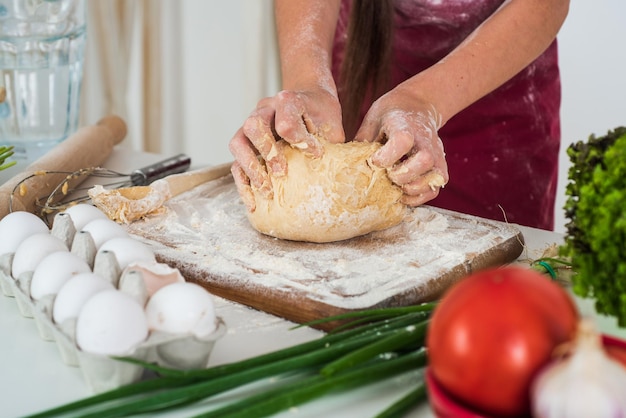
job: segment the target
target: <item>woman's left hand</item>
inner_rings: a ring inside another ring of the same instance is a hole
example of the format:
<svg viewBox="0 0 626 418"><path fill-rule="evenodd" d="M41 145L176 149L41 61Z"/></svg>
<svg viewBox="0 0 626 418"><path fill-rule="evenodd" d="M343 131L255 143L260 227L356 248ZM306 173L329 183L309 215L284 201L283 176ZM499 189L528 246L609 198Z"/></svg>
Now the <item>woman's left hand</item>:
<svg viewBox="0 0 626 418"><path fill-rule="evenodd" d="M443 144L437 132L441 125L441 117L433 105L416 99L414 95L398 86L374 102L367 113L361 126L354 139L369 142L378 141L384 144L372 157L372 162L377 166L387 168L389 177L394 183L401 187L404 193L402 202L410 206L417 206L425 203L438 196L440 188L444 186L449 179Z"/></svg>

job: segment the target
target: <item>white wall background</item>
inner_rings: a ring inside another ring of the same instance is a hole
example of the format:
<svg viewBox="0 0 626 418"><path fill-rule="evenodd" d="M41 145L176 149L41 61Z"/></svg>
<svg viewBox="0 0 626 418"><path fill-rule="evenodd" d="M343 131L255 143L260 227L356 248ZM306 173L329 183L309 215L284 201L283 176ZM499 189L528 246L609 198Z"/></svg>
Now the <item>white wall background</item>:
<svg viewBox="0 0 626 418"><path fill-rule="evenodd" d="M259 99L277 91L275 52L273 42L271 0L233 0L226 2L199 0L185 0L181 3L182 51L182 98L183 116L180 137L170 140L183 142L183 150L192 156L196 164L217 164L231 159L227 146L229 140ZM618 126L626 124L626 21L626 0L572 0L568 18L559 36L563 88L562 121L563 143L556 213L556 230L563 233L565 221L561 210L565 199L564 191L569 163L565 155L565 148L572 142L585 139L592 133L601 135Z"/></svg>
<svg viewBox="0 0 626 418"><path fill-rule="evenodd" d="M233 160L227 148L228 142L261 98L275 94L278 90L277 56L273 26L272 0L235 0L225 1L185 0L180 2L182 10L182 88L184 93L182 105L184 110L183 125L185 134L181 139L184 143L184 149L197 164L215 164Z"/></svg>
<svg viewBox="0 0 626 418"><path fill-rule="evenodd" d="M570 143L587 139L590 134L603 135L609 130L626 125L626 32L624 22L626 22L626 0L572 0L569 15L559 35L560 47L560 62L563 93L561 113L562 121L562 143L559 187L557 197L556 220L555 230L563 232L564 219L562 207L565 201L564 187L567 181L567 169L570 163L564 151Z"/></svg>

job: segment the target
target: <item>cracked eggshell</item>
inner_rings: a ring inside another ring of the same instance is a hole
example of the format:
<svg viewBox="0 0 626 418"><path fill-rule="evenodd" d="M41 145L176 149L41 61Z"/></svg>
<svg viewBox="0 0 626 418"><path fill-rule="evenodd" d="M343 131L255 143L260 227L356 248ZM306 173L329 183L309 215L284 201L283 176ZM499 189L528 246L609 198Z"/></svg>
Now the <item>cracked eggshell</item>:
<svg viewBox="0 0 626 418"><path fill-rule="evenodd" d="M87 223L81 230L89 233L93 239L96 249L98 249L106 242L112 239L120 237L128 237L129 235L123 227L115 222L105 217L102 219L95 219Z"/></svg>
<svg viewBox="0 0 626 418"><path fill-rule="evenodd" d="M101 210L94 206L89 204L84 203L82 204L78 204L67 208L64 212L69 215L76 231L80 231L90 222L96 219L108 219L106 215Z"/></svg>
<svg viewBox="0 0 626 418"><path fill-rule="evenodd" d="M16 211L8 214L0 220L0 255L16 252L17 248L25 239L32 235L39 233L46 233L50 231L44 221L32 213L24 211Z"/></svg>
<svg viewBox="0 0 626 418"><path fill-rule="evenodd" d="M120 268L122 271L129 265L134 262L156 263L156 258L152 250L145 244L129 236L126 237L118 237L107 241L100 247L99 252L106 251L112 252L116 258Z"/></svg>
<svg viewBox="0 0 626 418"><path fill-rule="evenodd" d="M15 252L12 265L12 275L15 279L25 272L34 271L42 259L53 252L64 251L70 251L63 241L52 235L49 233L38 233L30 236L23 241L18 247Z"/></svg>
<svg viewBox="0 0 626 418"><path fill-rule="evenodd" d="M85 260L77 255L67 251L58 251L49 254L42 259L35 269L32 278L30 286L30 294L32 299L37 300L47 295L55 295L67 281L75 275L81 273L87 273L91 271L90 267Z"/></svg>
<svg viewBox="0 0 626 418"><path fill-rule="evenodd" d="M80 310L76 324L76 340L80 349L86 352L103 355L130 355L139 344L145 341L149 334L146 316L142 306L132 297L118 290L105 290L95 294L86 301Z"/></svg>
<svg viewBox="0 0 626 418"><path fill-rule="evenodd" d="M126 267L125 272L134 271L140 272L148 294L150 296L163 287L173 283L182 282L186 281L178 269L170 267L169 265L163 263L153 262L140 262L132 262Z"/></svg>
<svg viewBox="0 0 626 418"><path fill-rule="evenodd" d="M217 320L212 295L205 289L199 285L187 282L169 284L160 289L149 299L145 309L148 322L150 329L172 334L190 334L201 338L207 336L217 328Z"/></svg>
<svg viewBox="0 0 626 418"><path fill-rule="evenodd" d="M60 324L64 321L69 319L76 318L87 300L99 292L106 290L115 290L113 284L95 273L87 272L75 275L65 282L59 290L54 301L52 316L55 323Z"/></svg>

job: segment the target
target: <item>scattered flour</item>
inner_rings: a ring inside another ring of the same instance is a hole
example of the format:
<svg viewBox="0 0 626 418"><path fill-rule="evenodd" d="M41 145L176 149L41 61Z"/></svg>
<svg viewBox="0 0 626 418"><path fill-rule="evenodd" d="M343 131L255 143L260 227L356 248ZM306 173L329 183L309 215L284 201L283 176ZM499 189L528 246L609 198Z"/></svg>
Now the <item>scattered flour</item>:
<svg viewBox="0 0 626 418"><path fill-rule="evenodd" d="M244 206L241 202L230 176L200 186L169 201L165 213L128 225L130 232L146 239L158 255L177 262L182 271L197 281L230 288L252 295L284 293L285 297L292 295L343 309L359 309L388 304L390 298L401 298L395 302L404 303L426 300L459 277L440 278L461 265L463 274L470 269L473 257L485 253L520 233L514 226L424 206L409 211L404 221L398 226L349 240L325 244L295 242L276 239L257 233L248 222Z"/></svg>

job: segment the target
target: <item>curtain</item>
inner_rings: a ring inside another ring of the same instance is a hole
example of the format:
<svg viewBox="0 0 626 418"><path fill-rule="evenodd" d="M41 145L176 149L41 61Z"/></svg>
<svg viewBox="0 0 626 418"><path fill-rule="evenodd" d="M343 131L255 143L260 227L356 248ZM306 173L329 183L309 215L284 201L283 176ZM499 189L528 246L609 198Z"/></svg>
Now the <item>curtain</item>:
<svg viewBox="0 0 626 418"><path fill-rule="evenodd" d="M123 118L128 125L129 133L122 145L133 149L155 152L161 152L160 122L162 110L161 101L162 93L161 84L162 76L161 21L163 6L175 7L177 2L161 0L93 0L88 2L88 33L81 104L81 123L92 124L107 114L115 114Z"/></svg>
<svg viewBox="0 0 626 418"><path fill-rule="evenodd" d="M199 164L215 164L230 158L226 143L261 97L275 94L278 87L278 68L273 16L272 0L231 0L224 2L201 0L88 0L88 34L81 106L81 124L92 124L107 114L117 114L127 122L129 134L121 146L135 150L167 154L186 152ZM207 128L214 140L207 142Z"/></svg>

